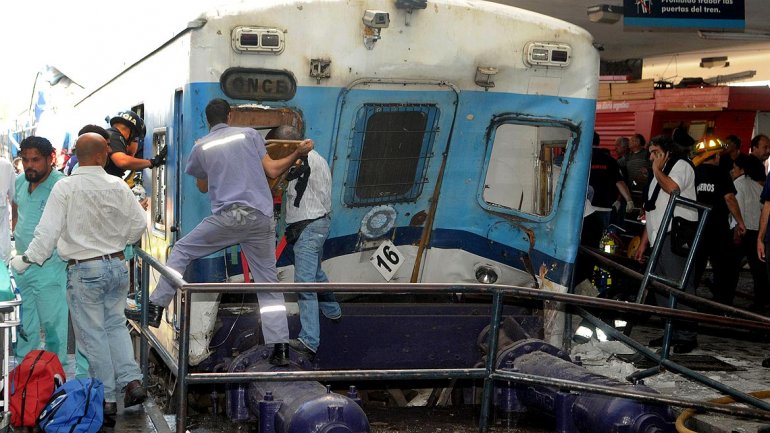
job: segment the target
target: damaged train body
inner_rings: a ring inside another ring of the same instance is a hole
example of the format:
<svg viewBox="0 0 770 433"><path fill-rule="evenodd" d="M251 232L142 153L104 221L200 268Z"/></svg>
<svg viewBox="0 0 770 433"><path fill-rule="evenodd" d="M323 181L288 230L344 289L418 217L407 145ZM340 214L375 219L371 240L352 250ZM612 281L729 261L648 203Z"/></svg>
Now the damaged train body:
<svg viewBox="0 0 770 433"><path fill-rule="evenodd" d="M570 285L579 242L590 162L600 58L587 31L562 21L506 5L456 0L409 1L405 0L265 0L211 9L75 105L82 125L130 107L145 119L144 157L152 157L167 144L167 164L144 173L144 185L151 202L148 233L141 248L163 263L177 239L191 231L210 211L208 196L198 191L194 179L183 172L194 141L208 133L204 110L211 98L225 98L232 106L231 125L256 128L261 134L287 123L299 128L331 166L333 209L322 262L331 282L381 283L498 283L565 292ZM336 328L322 320L322 344L312 368L467 368L478 364L482 355L476 341L489 322L489 299L452 295L402 299L342 297L344 322ZM254 299L197 293L192 306L190 365L202 371L213 371L260 342ZM195 261L184 277L188 282L244 281L240 254L236 246ZM564 321L557 313L511 302L505 305L506 317L514 318L529 334L561 347ZM151 330L157 343L174 355L178 350L177 310L173 305L165 312L160 328ZM293 282L291 251L279 244L277 260L281 282ZM290 323L295 332L298 320L290 305ZM277 216L278 240L284 222Z"/></svg>

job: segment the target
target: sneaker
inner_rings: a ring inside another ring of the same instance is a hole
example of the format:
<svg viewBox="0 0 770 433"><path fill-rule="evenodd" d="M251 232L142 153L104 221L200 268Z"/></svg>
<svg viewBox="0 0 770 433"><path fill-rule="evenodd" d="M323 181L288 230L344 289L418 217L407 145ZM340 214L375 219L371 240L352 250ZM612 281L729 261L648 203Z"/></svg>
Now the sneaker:
<svg viewBox="0 0 770 433"><path fill-rule="evenodd" d="M311 360L316 356L316 352L304 344L301 340L297 339L290 339L288 344L290 348L301 355L308 356Z"/></svg>

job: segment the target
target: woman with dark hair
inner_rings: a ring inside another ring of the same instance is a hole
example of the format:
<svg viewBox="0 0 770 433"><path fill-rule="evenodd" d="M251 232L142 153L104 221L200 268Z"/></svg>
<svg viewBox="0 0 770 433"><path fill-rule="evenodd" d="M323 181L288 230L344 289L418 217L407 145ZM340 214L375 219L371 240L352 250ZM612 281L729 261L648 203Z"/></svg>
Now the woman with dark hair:
<svg viewBox="0 0 770 433"><path fill-rule="evenodd" d="M660 135L650 140L649 149L653 175L644 193L646 217L646 228L642 233L641 241L635 257L640 262L644 262L644 253L650 244L655 242L661 231L670 232L672 226L660 227L671 194L675 190L679 190L682 197L695 200L696 196L694 169L691 162L683 154L683 149L666 136ZM665 235L657 263L652 272L673 280L679 280L686 264L686 257L676 254L672 251L670 235ZM672 346L675 353L688 353L697 347L697 334L695 325L684 322L675 324L673 331ZM696 210L679 205L674 211L674 216L678 216L690 221L698 221L698 214ZM691 276L686 283L684 289L687 293L695 294L695 282ZM655 297L658 305L664 306L668 305L666 296L656 293ZM680 302L677 307L682 310L695 311L692 307ZM662 337L650 341L649 346L661 346Z"/></svg>

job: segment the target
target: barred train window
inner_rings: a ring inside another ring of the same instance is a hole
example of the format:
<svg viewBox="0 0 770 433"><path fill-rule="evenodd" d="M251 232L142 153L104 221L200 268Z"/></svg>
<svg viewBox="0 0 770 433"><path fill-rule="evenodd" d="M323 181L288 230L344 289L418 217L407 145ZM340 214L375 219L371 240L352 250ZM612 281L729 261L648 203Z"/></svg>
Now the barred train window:
<svg viewBox="0 0 770 433"><path fill-rule="evenodd" d="M152 213L151 213L153 232L158 237L165 238L166 234L166 188L167 190L165 164L152 169ZM166 128L161 128L153 131L152 142L152 155L157 155L166 143Z"/></svg>
<svg viewBox="0 0 770 433"><path fill-rule="evenodd" d="M350 163L345 188L345 201L348 205L357 206L406 201L413 201L421 194L428 165L427 160L432 156L430 152L435 135L439 112L436 106L432 105L366 104L359 110L350 143Z"/></svg>
<svg viewBox="0 0 770 433"><path fill-rule="evenodd" d="M561 173L561 162L567 145L572 137L572 131L566 127L549 125L517 124L507 123L499 126L496 130L484 183L483 199L491 208L500 207L541 216L549 214L552 210L556 185Z"/></svg>

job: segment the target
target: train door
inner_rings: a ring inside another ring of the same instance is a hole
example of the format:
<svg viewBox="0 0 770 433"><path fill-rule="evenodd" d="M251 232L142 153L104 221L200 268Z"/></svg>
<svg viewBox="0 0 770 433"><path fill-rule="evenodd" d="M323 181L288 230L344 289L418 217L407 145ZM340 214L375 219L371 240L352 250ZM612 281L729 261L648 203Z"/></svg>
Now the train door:
<svg viewBox="0 0 770 433"><path fill-rule="evenodd" d="M183 90L177 90L174 96L173 125L172 133L173 145L169 148L174 154L168 157L167 163L174 164L173 172L177 174L173 180L168 181L172 183L170 186L174 198L171 202L172 209L168 217L169 233L170 237L169 241L169 245L173 244L178 234L178 225L181 220L179 213L182 207L176 202L181 196L180 186L183 173L183 165L185 161L182 156L184 147L182 141L183 133Z"/></svg>
<svg viewBox="0 0 770 433"><path fill-rule="evenodd" d="M337 131L333 151L332 173L335 195L333 207L343 210L334 214L330 236L337 257L327 264L333 277L342 281L377 282L381 281L416 282L419 277L420 258L429 240L430 229L438 199L436 188L440 182L447 145L450 139L458 102L458 92L444 84L420 84L416 91L400 90L411 83L392 83L401 89L379 84L372 91L372 82L359 82L341 96ZM333 239L347 239L335 245Z"/></svg>

